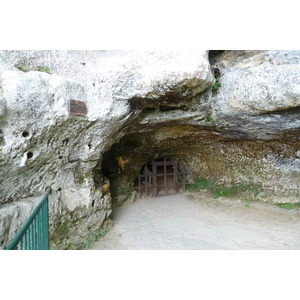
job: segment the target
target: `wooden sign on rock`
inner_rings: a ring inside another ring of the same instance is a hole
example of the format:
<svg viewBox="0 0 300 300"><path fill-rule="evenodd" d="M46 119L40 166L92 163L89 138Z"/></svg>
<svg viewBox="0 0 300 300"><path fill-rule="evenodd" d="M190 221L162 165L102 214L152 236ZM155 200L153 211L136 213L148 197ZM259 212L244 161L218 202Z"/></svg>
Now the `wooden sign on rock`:
<svg viewBox="0 0 300 300"><path fill-rule="evenodd" d="M69 102L69 113L70 115L81 116L85 116L87 114L87 110L86 103L83 101L76 100L70 99Z"/></svg>

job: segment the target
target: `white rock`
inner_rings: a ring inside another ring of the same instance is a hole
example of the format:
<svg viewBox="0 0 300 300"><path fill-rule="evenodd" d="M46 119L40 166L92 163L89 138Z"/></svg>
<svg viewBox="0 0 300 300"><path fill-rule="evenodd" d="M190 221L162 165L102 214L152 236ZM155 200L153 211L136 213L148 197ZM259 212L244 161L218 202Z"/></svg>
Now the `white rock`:
<svg viewBox="0 0 300 300"><path fill-rule="evenodd" d="M41 198L46 187L51 185L53 189L51 196L51 222L62 222L66 211L76 212L74 218L80 218L81 214L96 213L96 209L91 209L93 201L102 201L103 209L96 214L105 218L110 211L108 200L95 190L93 179L87 176L82 183L77 179L91 171L101 158L103 154L118 137L119 131L125 123L135 112L130 111L129 99L140 98L147 103L185 86L190 93L187 98L204 90L214 81L210 69L207 51L0 51L0 127L1 133L0 158L0 204L12 201L19 201L33 195ZM87 108L86 116L70 116L68 105L70 99L85 101ZM51 74L35 71L25 73L17 69L17 65L35 67L39 66L48 67ZM98 221L100 226L104 219Z"/></svg>

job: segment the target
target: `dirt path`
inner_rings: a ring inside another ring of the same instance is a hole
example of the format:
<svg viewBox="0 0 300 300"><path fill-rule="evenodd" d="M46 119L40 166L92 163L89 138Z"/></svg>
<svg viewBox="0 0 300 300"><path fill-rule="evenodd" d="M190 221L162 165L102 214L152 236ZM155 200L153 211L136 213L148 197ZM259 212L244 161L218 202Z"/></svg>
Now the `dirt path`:
<svg viewBox="0 0 300 300"><path fill-rule="evenodd" d="M222 198L214 199L207 193L203 192L198 194L188 193L156 198L142 198L132 203L127 203L119 208L115 209L111 217L116 222L113 228L90 249L95 250L139 250L191 250L236 249L240 250L263 249L271 250L280 249L284 250L291 249L300 249L300 211L288 211L270 204L258 203L247 203L243 201Z"/></svg>

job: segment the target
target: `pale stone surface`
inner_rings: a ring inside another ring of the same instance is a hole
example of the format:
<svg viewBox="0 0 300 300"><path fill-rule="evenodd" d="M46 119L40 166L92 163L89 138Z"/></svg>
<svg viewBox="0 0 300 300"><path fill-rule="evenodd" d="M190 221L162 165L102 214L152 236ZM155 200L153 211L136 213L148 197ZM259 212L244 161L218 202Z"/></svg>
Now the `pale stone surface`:
<svg viewBox="0 0 300 300"><path fill-rule="evenodd" d="M206 51L41 51L0 51L0 125L1 133L0 166L0 203L15 202L31 196L41 197L46 187L51 185L53 191L50 197L51 229L55 233L55 224L68 224L70 237L75 227L81 234L81 242L98 230L111 211L110 196L105 196L95 186L92 174L92 170L103 155L104 150L108 149L114 141L118 139L118 134L129 118L135 118L135 112L130 110L128 100L132 98L144 99L148 102L184 88L187 94L182 97L189 99L209 86L213 80ZM88 112L86 116L81 117L69 116L68 103L70 99L85 101ZM48 67L51 74L35 71L25 73L17 69L16 66ZM88 231L90 216L97 217L97 224ZM69 243L65 237L62 243Z"/></svg>
<svg viewBox="0 0 300 300"><path fill-rule="evenodd" d="M231 63L225 59L216 64L221 73L220 81L222 85L217 94L212 97L212 112L218 124L224 128L224 133L229 136L246 137L265 139L280 138L286 132L300 129L299 111L300 103L300 70L299 65L300 51L267 51L263 53L259 52L251 57L237 63Z"/></svg>

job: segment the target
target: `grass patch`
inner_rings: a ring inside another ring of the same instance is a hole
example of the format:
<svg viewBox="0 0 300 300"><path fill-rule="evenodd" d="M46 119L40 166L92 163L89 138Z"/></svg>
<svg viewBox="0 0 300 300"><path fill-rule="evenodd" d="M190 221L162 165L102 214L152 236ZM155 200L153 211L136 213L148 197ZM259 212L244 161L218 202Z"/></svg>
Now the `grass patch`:
<svg viewBox="0 0 300 300"><path fill-rule="evenodd" d="M195 180L194 184L188 185L187 185L186 189L192 191L208 190L212 192L213 192L215 198L222 197L231 197L236 195L242 192L249 191L253 192L256 198L259 192L258 189L253 187L254 186L246 185L236 185L229 187L218 185L206 179L200 178L199 178Z"/></svg>
<svg viewBox="0 0 300 300"><path fill-rule="evenodd" d="M228 187L216 186L216 187L214 191L215 195L215 197L230 197L246 191L250 191L254 193L257 197L258 192L255 188L249 185L239 185L237 186L233 186L226 188Z"/></svg>
<svg viewBox="0 0 300 300"><path fill-rule="evenodd" d="M300 202L296 203L275 203L276 206L283 208L287 210L299 209L300 207Z"/></svg>
<svg viewBox="0 0 300 300"><path fill-rule="evenodd" d="M197 178L194 183L194 184L187 185L186 188L188 190L194 191L203 190L211 190L213 188L214 184L208 180L201 178Z"/></svg>

